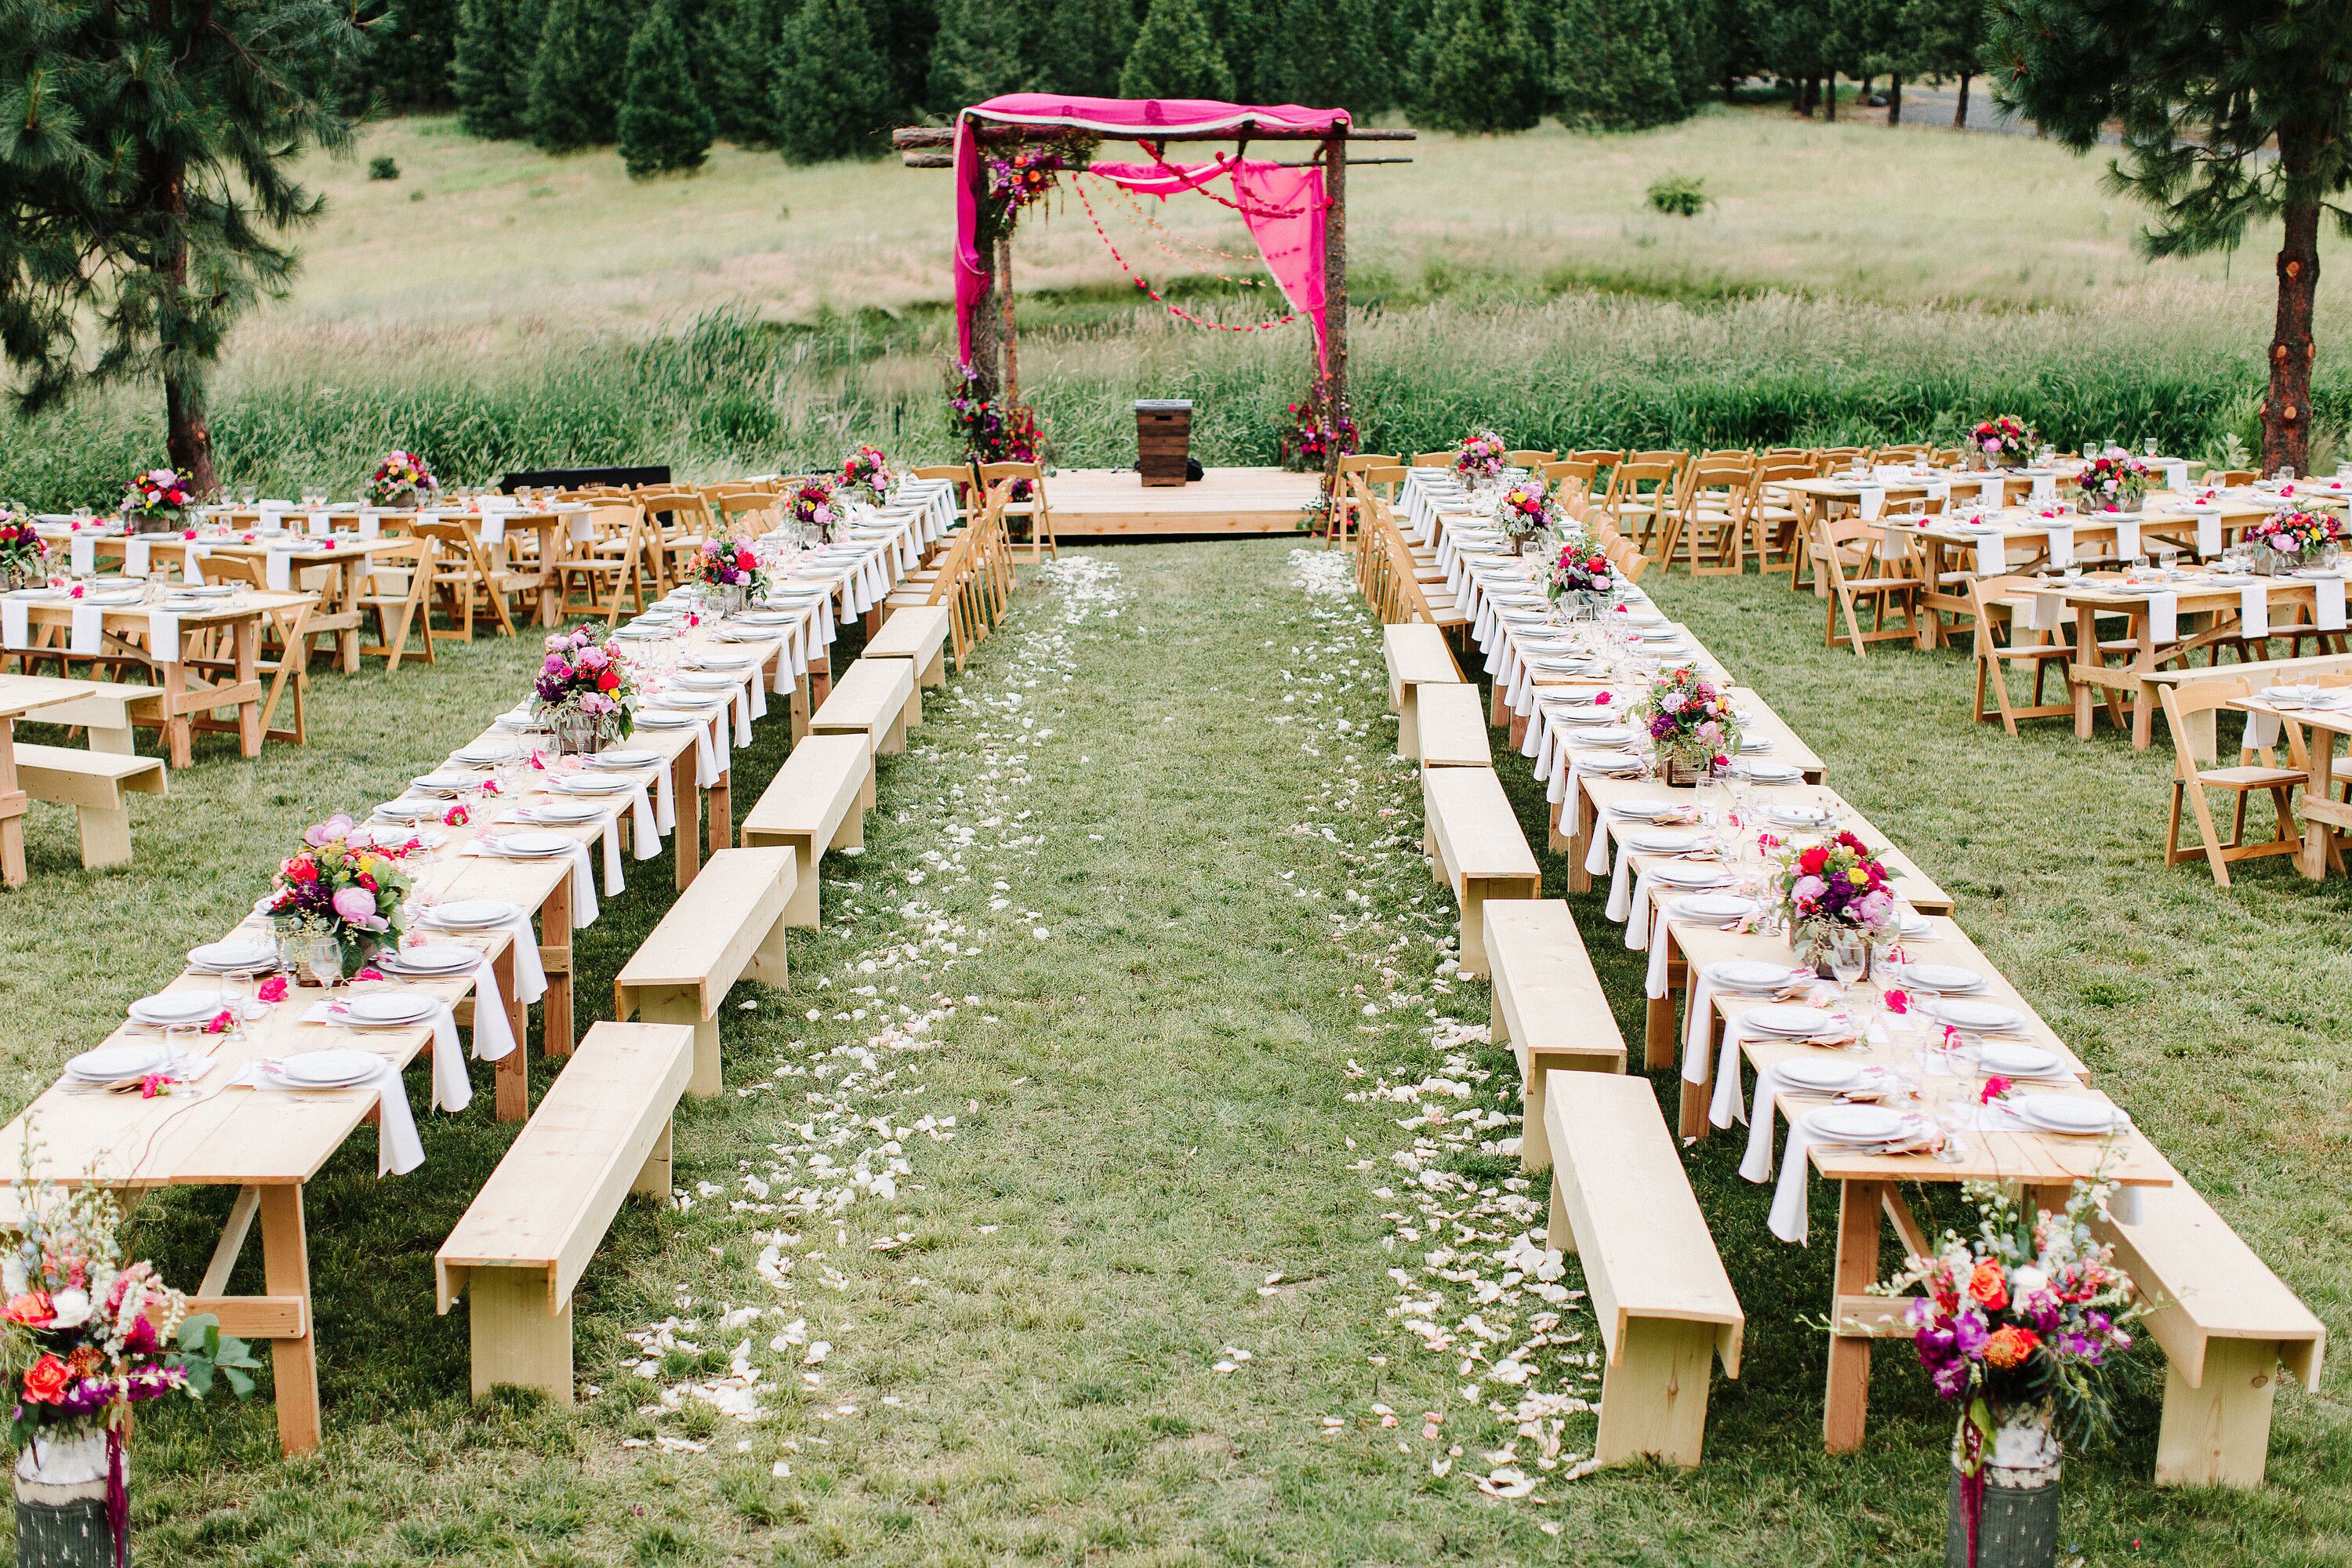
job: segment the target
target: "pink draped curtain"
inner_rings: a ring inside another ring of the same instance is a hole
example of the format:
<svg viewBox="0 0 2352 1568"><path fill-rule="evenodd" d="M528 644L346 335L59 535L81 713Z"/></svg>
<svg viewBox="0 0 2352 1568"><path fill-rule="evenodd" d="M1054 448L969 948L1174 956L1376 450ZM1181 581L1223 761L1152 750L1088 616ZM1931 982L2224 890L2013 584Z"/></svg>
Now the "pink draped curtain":
<svg viewBox="0 0 2352 1568"><path fill-rule="evenodd" d="M1349 122L1346 110L1180 100L1124 100L1013 93L964 110L957 126L958 218L956 286L959 361L969 367L971 356L971 315L985 288L978 247L979 153L972 120L1099 132L1241 132L1247 123L1326 132ZM1223 178L1230 181L1235 203L1278 286L1294 310L1308 315L1315 331L1318 365L1327 363L1324 270L1327 201L1321 167L1294 167L1220 154L1212 162L1192 165L1096 163L1091 171L1132 190L1166 197Z"/></svg>

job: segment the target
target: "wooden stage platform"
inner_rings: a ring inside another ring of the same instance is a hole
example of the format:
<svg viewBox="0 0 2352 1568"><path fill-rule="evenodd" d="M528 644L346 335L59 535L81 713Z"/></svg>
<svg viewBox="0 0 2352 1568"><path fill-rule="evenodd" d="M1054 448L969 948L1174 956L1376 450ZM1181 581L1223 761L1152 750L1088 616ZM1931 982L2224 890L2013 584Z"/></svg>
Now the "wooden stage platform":
<svg viewBox="0 0 2352 1568"><path fill-rule="evenodd" d="M1047 479L1047 492L1057 538L1068 539L1092 536L1284 534L1300 531L1303 510L1318 494L1320 476L1267 468L1209 468L1202 479L1179 487L1144 487L1135 470L1062 468Z"/></svg>

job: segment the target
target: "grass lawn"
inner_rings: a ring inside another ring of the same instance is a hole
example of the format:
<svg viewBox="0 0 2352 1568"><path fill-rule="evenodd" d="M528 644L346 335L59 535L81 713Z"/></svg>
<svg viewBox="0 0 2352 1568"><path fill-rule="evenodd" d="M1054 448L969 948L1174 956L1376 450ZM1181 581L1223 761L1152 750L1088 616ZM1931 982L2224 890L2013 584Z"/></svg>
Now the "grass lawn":
<svg viewBox="0 0 2352 1568"><path fill-rule="evenodd" d="M1517 1104L1508 1054L1485 1045L1486 988L1448 977L1454 913L1422 863L1413 773L1394 760L1376 631L1351 599L1303 593L1283 541L1072 552L929 711L908 755L887 761L865 855L832 867L823 932L795 936L790 991L740 988L725 1016L728 1094L680 1115L681 1213L630 1207L589 1270L576 1312L581 1406L467 1400L464 1315L433 1316L429 1256L507 1142L488 1105L426 1124L427 1165L379 1183L363 1137L310 1191L328 1441L315 1458L280 1463L267 1406L173 1409L142 1424L133 1509L146 1561L197 1563L1927 1563L1940 1560L1946 1415L1899 1349L1881 1355L1867 1450L1832 1460L1818 1444L1827 1255L1773 1244L1726 1140L1687 1163L1750 1320L1745 1375L1716 1390L1705 1468L1562 1478L1590 1442L1593 1332L1572 1263L1557 1289L1508 1271L1542 1199L1499 1149ZM1672 581L1658 590L1830 760L1832 780L1960 899L1961 919L2200 1186L2333 1328L2345 1326L2344 890L2258 866L2231 895L2149 863L2162 813L2164 754L1966 724L1964 663L1885 651L1863 663L1820 647L1816 603L1751 580ZM84 877L56 811L36 813L34 882L7 900L10 1109L253 897L294 828L390 793L518 689L529 647L478 643L440 669L315 683L312 745L246 764L213 751L136 811L137 870ZM2066 1536L2086 1563L2337 1563L2352 1550L2352 1464L2340 1357L2320 1398L2282 1394L2266 1491L2218 1497L2151 1489L2154 1399L2134 1396L2121 1449L2069 1462ZM656 860L582 942L583 1015L669 898ZM225 1193L154 1203L141 1233L178 1279L199 1270ZM1591 899L1575 907L1629 1034L1638 1035L1640 973ZM1456 1343L1433 1354L1392 1310L1435 1293ZM782 747L771 734L736 761L740 801L763 788ZM1473 1480L1509 1463L1537 1480L1532 1498L1492 1500ZM765 1421L730 1419L741 1367L756 1371ZM1523 1436L1509 1413L1532 1392L1559 1396ZM1540 794L1506 770L1538 844Z"/></svg>

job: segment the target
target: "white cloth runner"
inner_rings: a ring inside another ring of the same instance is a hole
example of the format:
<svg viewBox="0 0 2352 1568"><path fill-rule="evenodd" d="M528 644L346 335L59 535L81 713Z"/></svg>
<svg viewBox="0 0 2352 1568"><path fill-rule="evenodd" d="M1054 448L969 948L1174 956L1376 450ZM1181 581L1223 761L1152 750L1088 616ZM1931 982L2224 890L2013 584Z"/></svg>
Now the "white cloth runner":
<svg viewBox="0 0 2352 1568"><path fill-rule="evenodd" d="M501 1059L515 1050L517 1044L492 960L486 954L472 972L475 1008L472 1053L477 1059L493 1061Z"/></svg>
<svg viewBox="0 0 2352 1568"><path fill-rule="evenodd" d="M286 550L272 548L265 552L265 579L267 588L276 592L288 592L291 590L291 552Z"/></svg>
<svg viewBox="0 0 2352 1568"><path fill-rule="evenodd" d="M2116 555L2125 560L2134 559L2142 553L2139 521L2136 519L2118 518L2115 522L2116 533Z"/></svg>
<svg viewBox="0 0 2352 1568"><path fill-rule="evenodd" d="M96 657L102 651L103 612L101 607L93 604L76 602L71 608L69 652L76 656ZM2338 583L2338 599L2340 604L2342 585Z"/></svg>
<svg viewBox="0 0 2352 1568"><path fill-rule="evenodd" d="M68 552L71 573L76 575L91 575L96 572L95 536L86 531L76 531L68 541Z"/></svg>
<svg viewBox="0 0 2352 1568"><path fill-rule="evenodd" d="M2179 640L2179 621L2178 593L2167 591L2151 595L2148 602L2149 640L2158 646L2174 643Z"/></svg>
<svg viewBox="0 0 2352 1568"><path fill-rule="evenodd" d="M2196 549L2200 557L2208 559L2221 555L2224 547L2221 510L2215 508L2196 510L2194 513Z"/></svg>
<svg viewBox="0 0 2352 1568"><path fill-rule="evenodd" d="M384 1060L376 1073L351 1087L375 1089L379 1100L379 1176L407 1173L424 1163L424 1152L400 1073L389 1060ZM298 1089L265 1070L258 1062L250 1064L229 1081L231 1086L243 1086L264 1091L296 1092Z"/></svg>
<svg viewBox="0 0 2352 1568"><path fill-rule="evenodd" d="M1885 506L1886 496L1885 487L1871 485L1860 488L1857 499L1860 516L1866 522L1877 521Z"/></svg>
<svg viewBox="0 0 2352 1568"><path fill-rule="evenodd" d="M2188 485L2188 460L2176 458L2147 458L2150 467L2162 471L2164 488L2176 491L2184 490Z"/></svg>
<svg viewBox="0 0 2352 1568"><path fill-rule="evenodd" d="M2074 564L2075 558L2074 524L2052 521L2045 528L2050 564L2062 568Z"/></svg>
<svg viewBox="0 0 2352 1568"><path fill-rule="evenodd" d="M177 613L158 608L148 610L148 650L150 659L159 663L179 663L181 651L181 623Z"/></svg>
<svg viewBox="0 0 2352 1568"><path fill-rule="evenodd" d="M358 515L356 526L358 537L362 541L373 541L381 536L382 513L370 510L362 510Z"/></svg>
<svg viewBox="0 0 2352 1568"><path fill-rule="evenodd" d="M573 841L569 857L572 864L572 923L574 930L583 929L594 923L600 913L594 885L594 868L585 841ZM462 857L507 859L539 858L533 858L501 856L478 838L467 843L460 852Z"/></svg>
<svg viewBox="0 0 2352 1568"><path fill-rule="evenodd" d="M452 1005L436 1001L427 1018L434 1036L431 1056L434 1108L453 1113L462 1111L470 1102L472 1095ZM341 1024L347 1010L342 1004L315 1003L301 1015L301 1022L323 1025Z"/></svg>
<svg viewBox="0 0 2352 1568"><path fill-rule="evenodd" d="M1976 571L1979 575L1988 577L2000 575L2007 568L2007 546L2005 537L1998 532L1978 536L1975 542Z"/></svg>
<svg viewBox="0 0 2352 1568"><path fill-rule="evenodd" d="M2035 501L2048 501L2056 500L2056 478L2054 474L2043 473L2033 477L2032 480L2031 499Z"/></svg>
<svg viewBox="0 0 2352 1568"><path fill-rule="evenodd" d="M2320 630L2339 631L2347 629L2346 588L2345 581L2339 577L2324 577L2313 580L2315 595L2315 625Z"/></svg>
<svg viewBox="0 0 2352 1568"><path fill-rule="evenodd" d="M29 607L27 602L12 598L0 598L0 645L11 649L23 649L30 647Z"/></svg>
<svg viewBox="0 0 2352 1568"><path fill-rule="evenodd" d="M331 514L323 510L312 510L306 515L306 531L313 538L326 537L331 533L333 525Z"/></svg>
<svg viewBox="0 0 2352 1568"><path fill-rule="evenodd" d="M1980 504L1989 509L1999 510L2006 505L2007 479L2000 474L1990 474L1979 480L1979 496Z"/></svg>
<svg viewBox="0 0 2352 1568"><path fill-rule="evenodd" d="M136 578L145 578L151 571L152 539L144 536L132 535L126 537L123 570L126 576Z"/></svg>
<svg viewBox="0 0 2352 1568"><path fill-rule="evenodd" d="M2259 582L2246 586L2241 590L2241 637L2250 640L2265 638L2269 636L2268 585Z"/></svg>

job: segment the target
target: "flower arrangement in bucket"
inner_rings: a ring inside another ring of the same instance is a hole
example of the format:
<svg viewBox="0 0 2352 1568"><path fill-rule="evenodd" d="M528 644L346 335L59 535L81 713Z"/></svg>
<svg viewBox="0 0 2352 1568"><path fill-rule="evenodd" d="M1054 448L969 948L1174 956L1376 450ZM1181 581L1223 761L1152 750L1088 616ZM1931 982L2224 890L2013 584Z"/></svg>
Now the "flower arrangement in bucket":
<svg viewBox="0 0 2352 1568"><path fill-rule="evenodd" d="M21 1450L15 1468L19 1562L128 1562L128 1479L125 1455L132 1405L179 1394L200 1399L221 1381L240 1399L251 1394L259 1364L243 1341L221 1334L216 1316L189 1313L186 1297L163 1284L151 1262L123 1262L121 1207L105 1189L83 1186L68 1192L26 1173L17 1189L25 1203L21 1237L0 1262L0 1364L17 1388L10 1428ZM88 1549L101 1539L111 1548L100 1558Z"/></svg>
<svg viewBox="0 0 2352 1568"><path fill-rule="evenodd" d="M950 371L949 411L951 432L961 441L969 459L982 464L1008 461L1039 462L1045 438L1039 420L1029 405L982 396L976 370L970 366L957 366ZM1029 500L1029 485L1024 479L1016 485L1013 500Z"/></svg>
<svg viewBox="0 0 2352 1568"><path fill-rule="evenodd" d="M1691 787L1726 765L1739 743L1740 724L1727 693L1688 665L1660 671L1634 710L1634 716L1646 731L1666 783L1673 787Z"/></svg>
<svg viewBox="0 0 2352 1568"><path fill-rule="evenodd" d="M701 589L706 605L721 616L740 609L748 599L764 594L768 584L754 548L747 542L727 538L712 538L704 540L689 558L687 578Z"/></svg>
<svg viewBox="0 0 2352 1568"><path fill-rule="evenodd" d="M2029 458L2033 437L2032 430L2017 416L2002 415L1981 421L1971 429L1966 449L1970 468L2016 468L2024 466Z"/></svg>
<svg viewBox="0 0 2352 1568"><path fill-rule="evenodd" d="M37 531L32 516L19 510L0 505L0 589L12 590L37 584L44 580L48 546Z"/></svg>
<svg viewBox="0 0 2352 1568"><path fill-rule="evenodd" d="M1823 842L1803 847L1791 845L1782 849L1773 883L1780 895L1780 914L1798 960L1827 977L1829 949L1858 932L1866 946L1897 927L1899 916L1887 871L1865 844L1850 831L1841 830Z"/></svg>
<svg viewBox="0 0 2352 1568"><path fill-rule="evenodd" d="M1949 1559L1975 1568L1985 1547L2001 1564L2055 1562L2063 1436L2087 1442L2110 1427L2110 1384L2116 1362L2135 1342L2126 1326L2141 1315L2130 1280L2090 1232L2090 1219L2105 1209L2107 1184L2077 1180L2062 1212L2021 1208L2000 1184L1967 1183L1963 1193L1979 1217L1973 1235L1947 1230L1928 1255L1909 1257L1900 1272L1872 1293L1910 1299L1904 1319L1938 1394L1961 1405L1951 1454Z"/></svg>
<svg viewBox="0 0 2352 1568"><path fill-rule="evenodd" d="M189 477L184 471L164 468L141 472L129 481L121 507L132 532L163 531L182 527L184 511L195 501Z"/></svg>
<svg viewBox="0 0 2352 1568"><path fill-rule="evenodd" d="M842 490L865 492L859 499L869 499L877 506L887 500L897 477L881 449L868 444L861 444L844 460L837 486Z"/></svg>
<svg viewBox="0 0 2352 1568"><path fill-rule="evenodd" d="M546 655L535 683L533 714L550 722L561 753L589 754L633 734L636 691L633 668L619 644L601 638L593 629L583 627L569 633L552 633L545 639Z"/></svg>
<svg viewBox="0 0 2352 1568"><path fill-rule="evenodd" d="M1548 527L1559 520L1561 514L1548 497L1542 481L1528 478L1504 489L1496 501L1494 514L1497 528L1516 545L1524 548Z"/></svg>
<svg viewBox="0 0 2352 1568"><path fill-rule="evenodd" d="M2246 528L2246 541L2257 546L2254 554L2255 571L2270 574L2307 567L2316 569L2333 568L2340 557L2344 526L2331 514L2284 510Z"/></svg>
<svg viewBox="0 0 2352 1568"><path fill-rule="evenodd" d="M402 863L406 847L353 844L350 838L355 825L350 816L339 814L305 830L302 847L280 863L265 910L282 940L298 940L298 959L311 983L325 983L323 955L314 957L302 943L332 941L341 976L357 974L379 947L397 948L404 922L404 904L412 883Z"/></svg>
<svg viewBox="0 0 2352 1568"><path fill-rule="evenodd" d="M1613 574L1607 555L1580 535L1565 541L1546 573L1545 594L1555 604L1566 601L1579 619L1596 614L1605 598L1613 591Z"/></svg>
<svg viewBox="0 0 2352 1568"><path fill-rule="evenodd" d="M2118 449L2086 461L2074 478L2078 510L2084 513L2138 510L2149 487L2153 470L2140 459Z"/></svg>
<svg viewBox="0 0 2352 1568"><path fill-rule="evenodd" d="M786 500L785 516L796 532L804 537L813 534L820 541L832 543L836 538L835 529L845 524L843 509L835 504L835 487L829 479L811 479L794 487Z"/></svg>
<svg viewBox="0 0 2352 1568"><path fill-rule="evenodd" d="M376 468L368 486L369 500L377 506L408 509L426 502L438 487L437 481L422 457L401 449L389 452Z"/></svg>
<svg viewBox="0 0 2352 1568"><path fill-rule="evenodd" d="M1454 466L1458 475L1472 484L1490 482L1499 478L1506 467L1506 448L1501 437L1490 429L1483 429L1465 437L1458 444Z"/></svg>
<svg viewBox="0 0 2352 1568"><path fill-rule="evenodd" d="M1336 404L1328 376L1318 377L1305 401L1287 404L1279 440L1284 464L1297 471L1324 469L1333 453L1349 456L1361 450L1360 426L1343 404Z"/></svg>

